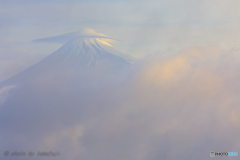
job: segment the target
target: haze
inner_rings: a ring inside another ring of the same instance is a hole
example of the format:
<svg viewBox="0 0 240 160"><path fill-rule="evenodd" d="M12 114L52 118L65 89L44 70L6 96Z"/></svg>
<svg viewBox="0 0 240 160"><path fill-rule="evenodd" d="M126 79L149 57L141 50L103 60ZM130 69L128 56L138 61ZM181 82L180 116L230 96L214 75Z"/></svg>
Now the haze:
<svg viewBox="0 0 240 160"><path fill-rule="evenodd" d="M139 1L134 0L128 1L115 0L87 1L83 0L57 1L53 0L37 2L28 0L18 1L12 0L6 1L0 0L0 37L0 154L1 159L9 159L9 156L4 156L5 151L16 152L30 152L46 151L59 152L60 156L54 159L68 160L112 160L179 160L194 159L198 160L211 159L210 152L240 152L240 118L239 56L239 12L240 2L233 0L225 1L221 0L203 1L172 0L166 1L159 0ZM50 157L19 157L15 159L49 159ZM214 157L222 160L227 157ZM239 157L230 157L236 159Z"/></svg>

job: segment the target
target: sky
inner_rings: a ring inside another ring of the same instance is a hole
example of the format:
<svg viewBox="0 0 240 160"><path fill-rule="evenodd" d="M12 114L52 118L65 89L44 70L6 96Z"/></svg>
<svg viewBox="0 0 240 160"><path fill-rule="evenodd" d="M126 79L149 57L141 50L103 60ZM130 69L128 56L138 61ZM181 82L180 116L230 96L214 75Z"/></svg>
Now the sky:
<svg viewBox="0 0 240 160"><path fill-rule="evenodd" d="M45 0L41 1L19 0L0 0L0 82L5 80L38 62L61 47L62 43L37 42L33 40L57 36L78 31L82 31L87 28L99 35L103 34L118 41L114 46L125 53L140 60L134 65L132 75L119 85L97 82L93 88L87 89L78 81L72 81L64 74L51 74L41 75L39 80L20 90L16 83L0 87L0 127L4 129L0 134L0 152L7 150L34 150L61 151L60 159L117 160L160 160L210 159L210 151L223 152L240 152L240 132L239 88L240 36L240 14L239 10L240 2L236 0L147 0ZM41 105L45 103L50 106ZM216 157L222 159L227 157Z"/></svg>
<svg viewBox="0 0 240 160"><path fill-rule="evenodd" d="M30 43L32 40L60 35L67 33L78 31L85 28L90 28L120 41L116 46L120 50L136 58L140 59L153 54L175 54L182 50L192 46L205 46L213 45L227 50L234 48L239 47L239 14L238 10L240 1L232 0L227 1L221 0L211 0L213 1L199 0L194 1L188 0L176 0L164 1L148 0L150 1L136 0L125 1L117 0L102 0L98 1L92 0L88 1L84 0L58 1L53 0L40 2L27 0L15 1L17 0L0 0L0 18L1 22L0 27L0 50L0 78L0 82L25 69L49 55L61 46L61 44L35 43Z"/></svg>

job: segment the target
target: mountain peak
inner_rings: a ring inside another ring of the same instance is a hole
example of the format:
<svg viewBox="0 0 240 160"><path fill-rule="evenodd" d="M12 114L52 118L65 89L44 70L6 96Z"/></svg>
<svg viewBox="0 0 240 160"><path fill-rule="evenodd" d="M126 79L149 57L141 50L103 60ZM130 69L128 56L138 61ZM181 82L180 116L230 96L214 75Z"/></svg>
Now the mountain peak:
<svg viewBox="0 0 240 160"><path fill-rule="evenodd" d="M101 33L98 33L94 30L89 28L85 28L85 29L80 30L82 31L68 33L61 35L50 37L38 39L33 40L33 42L40 42L57 43L64 44L75 38L104 38L110 40L110 39L114 40L114 39L107 36Z"/></svg>
<svg viewBox="0 0 240 160"><path fill-rule="evenodd" d="M93 74L104 75L118 74L120 73L131 65L135 60L131 57L120 52L115 49L112 44L115 40L104 37L84 37L78 36L73 38L57 50L36 64L32 66L20 73L7 80L3 84L14 84L17 82L28 82L30 79L35 80L44 75L48 73L50 75L54 75L57 73L70 73L74 72L76 75L95 73Z"/></svg>
<svg viewBox="0 0 240 160"><path fill-rule="evenodd" d="M48 57L47 58L47 59L51 59L51 63L59 65L62 65L75 68L87 68L100 65L100 64L103 65L104 63L109 64L111 63L114 66L118 65L119 67L122 65L128 65L133 63L134 59L129 56L119 52L119 51L115 50L113 46L110 43L114 41L114 40L102 38L74 38L52 54Z"/></svg>
<svg viewBox="0 0 240 160"><path fill-rule="evenodd" d="M113 47L111 43L114 43L115 40L100 38L84 38L78 37L80 38L75 38L68 42L66 45L68 45L72 47L73 45L83 48L87 46L89 47L93 47L93 46L98 48L100 49L105 46L112 47Z"/></svg>

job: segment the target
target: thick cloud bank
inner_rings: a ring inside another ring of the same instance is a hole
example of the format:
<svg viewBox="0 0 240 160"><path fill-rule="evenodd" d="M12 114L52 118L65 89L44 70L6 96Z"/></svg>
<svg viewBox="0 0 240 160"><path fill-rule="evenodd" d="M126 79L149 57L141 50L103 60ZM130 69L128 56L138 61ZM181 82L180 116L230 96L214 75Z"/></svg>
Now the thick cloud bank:
<svg viewBox="0 0 240 160"><path fill-rule="evenodd" d="M92 76L87 77L95 80L89 85L84 85L86 80L71 73L65 74L49 74L41 75L41 80L28 84L0 89L0 94L11 89L7 97L1 105L0 122L0 143L1 159L9 159L11 155L3 156L4 151L15 152L35 152L34 156L20 156L16 159L48 159L47 156L38 156L37 152L41 151L61 153L55 159L64 160L97 160L160 160L180 160L193 159L197 160L210 159L210 152L239 152L240 144L240 111L239 62L240 58L238 50L223 51L213 47L206 48L190 48L172 57L153 56L135 65L131 75L117 82L112 82L111 77L103 78ZM216 157L222 159L227 157Z"/></svg>

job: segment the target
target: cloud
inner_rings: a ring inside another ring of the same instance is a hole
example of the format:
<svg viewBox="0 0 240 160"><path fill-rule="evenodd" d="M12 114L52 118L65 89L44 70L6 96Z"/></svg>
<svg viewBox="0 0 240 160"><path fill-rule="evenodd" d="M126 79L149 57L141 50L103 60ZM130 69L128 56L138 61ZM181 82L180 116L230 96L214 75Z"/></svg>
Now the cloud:
<svg viewBox="0 0 240 160"><path fill-rule="evenodd" d="M239 96L240 91L239 82L239 50L232 50L226 51L213 46L206 47L191 47L174 56L163 57L162 55L156 55L148 58L136 65L131 76L120 83L105 83L99 79L95 81L93 86L86 86L81 77L77 78L60 74L45 75L45 79L51 76L51 82L42 84L28 84L18 91L16 90L13 97L4 104L5 109L0 116L0 126L5 131L0 133L1 151L8 150L43 150L60 151L60 159L101 159L137 159L164 160L173 159L185 160L193 157L197 160L208 159L211 151L221 152L236 151L239 146L240 103Z"/></svg>
<svg viewBox="0 0 240 160"><path fill-rule="evenodd" d="M9 86L4 86L4 87L0 89L0 104L3 104L6 100L9 95L10 89L11 91L14 87L15 89L15 85L11 85Z"/></svg>
<svg viewBox="0 0 240 160"><path fill-rule="evenodd" d="M60 159L105 159L137 159L162 160L175 159L184 160L193 158L197 160L208 159L210 151L236 151L239 147L239 125L240 121L239 98L240 89L239 84L239 50L230 48L240 45L238 32L239 2L235 0L225 1L221 0L205 1L134 1L95 2L73 3L52 1L51 3L26 1L22 4L12 1L4 2L1 8L1 21L0 30L2 48L1 53L1 76L2 80L20 71L20 67L26 67L42 58L41 54L47 55L55 50L58 46L50 50L51 46L42 46L38 43L20 47L20 52L16 47L15 42L22 42L43 37L53 37L42 41L65 43L77 33L66 34L58 37L53 36L71 32L86 27L94 28L98 31L124 41L125 51L136 56L143 57L151 53L167 53L163 55L155 55L145 59L140 64L136 64L132 75L118 83L111 83L111 77L100 81L97 77L92 86L84 86L89 77L84 79L72 76L72 73L65 72L45 74L34 83L18 87L12 92L14 85L10 84L0 90L0 101L2 105L0 115L0 152L21 150L28 151L60 151ZM81 35L106 37L93 30L80 31ZM33 54L40 58L29 58ZM219 47L205 47L215 44ZM203 47L186 48L195 45Z"/></svg>
<svg viewBox="0 0 240 160"><path fill-rule="evenodd" d="M108 37L105 35L101 33L97 33L94 29L86 28L85 28L78 32L75 32L69 33L62 35L51 37L40 39L33 40L33 42L44 42L59 43L64 44L75 38L98 38L99 40L104 39L102 40L107 41L113 42L117 41L112 38Z"/></svg>

